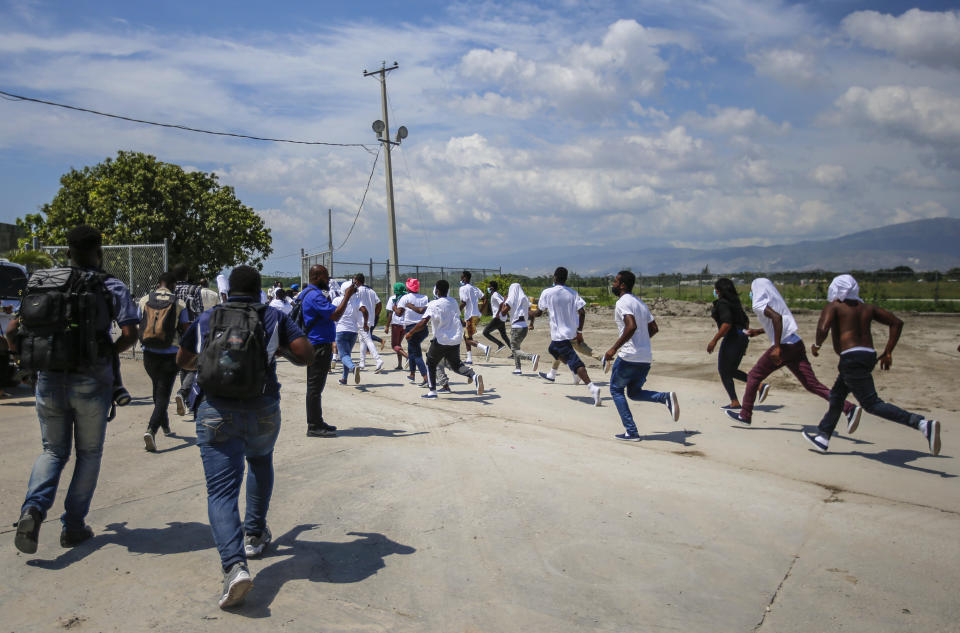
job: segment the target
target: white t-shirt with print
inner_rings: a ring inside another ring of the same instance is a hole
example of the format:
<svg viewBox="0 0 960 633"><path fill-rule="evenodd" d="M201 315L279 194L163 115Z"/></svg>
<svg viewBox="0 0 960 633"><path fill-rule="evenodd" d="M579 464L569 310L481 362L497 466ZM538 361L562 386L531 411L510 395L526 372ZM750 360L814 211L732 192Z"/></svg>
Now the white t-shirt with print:
<svg viewBox="0 0 960 633"><path fill-rule="evenodd" d="M479 317L480 313L478 303L484 294L477 288L469 283L459 287L459 293L460 301L464 303L464 309L463 316L465 320L474 317Z"/></svg>
<svg viewBox="0 0 960 633"><path fill-rule="evenodd" d="M424 316L409 308L407 306L424 307L428 304L428 299L425 295L417 293L407 293L397 302L396 307L404 309L402 316L402 322L405 327L411 325L418 323Z"/></svg>
<svg viewBox="0 0 960 633"><path fill-rule="evenodd" d="M615 306L615 323L621 336L625 328L624 316L628 314L634 317L636 329L632 337L619 348L617 356L626 361L635 362L652 363L652 357L651 340L649 334L648 324L655 320L645 303L633 294L624 294L618 300Z"/></svg>
<svg viewBox="0 0 960 633"><path fill-rule="evenodd" d="M549 312L549 319L552 341L569 341L576 337L579 321L578 309L586 304L576 291L566 286L560 285L555 285L542 291L538 303L538 309Z"/></svg>
<svg viewBox="0 0 960 633"><path fill-rule="evenodd" d="M459 345L463 338L463 329L460 316L459 305L452 297L441 297L428 303L424 317L430 317L430 324L433 329L434 337L440 345Z"/></svg>

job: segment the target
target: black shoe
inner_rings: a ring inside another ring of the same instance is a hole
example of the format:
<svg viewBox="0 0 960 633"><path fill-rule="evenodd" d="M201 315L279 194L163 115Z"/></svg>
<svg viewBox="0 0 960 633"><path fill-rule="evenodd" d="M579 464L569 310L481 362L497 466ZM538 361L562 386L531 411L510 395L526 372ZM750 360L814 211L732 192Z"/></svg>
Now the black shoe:
<svg viewBox="0 0 960 633"><path fill-rule="evenodd" d="M86 541L94 536L93 530L88 526L84 525L82 529L78 530L69 530L66 528L63 529L60 536L60 543L62 547L67 548L75 547Z"/></svg>
<svg viewBox="0 0 960 633"><path fill-rule="evenodd" d="M323 422L321 422L318 426L323 429L326 430L334 432L337 430L337 427L332 425L327 424Z"/></svg>
<svg viewBox="0 0 960 633"><path fill-rule="evenodd" d="M21 516L17 524L15 539L15 545L18 550L27 554L32 554L37 551L38 543L38 533L43 519L40 511L33 507L28 507Z"/></svg>
<svg viewBox="0 0 960 633"><path fill-rule="evenodd" d="M336 437L336 433L335 430L331 430L321 427L308 427L306 434L307 437Z"/></svg>
<svg viewBox="0 0 960 633"><path fill-rule="evenodd" d="M113 393L113 402L115 402L117 406L125 406L129 404L132 398L127 390L121 385L116 388Z"/></svg>

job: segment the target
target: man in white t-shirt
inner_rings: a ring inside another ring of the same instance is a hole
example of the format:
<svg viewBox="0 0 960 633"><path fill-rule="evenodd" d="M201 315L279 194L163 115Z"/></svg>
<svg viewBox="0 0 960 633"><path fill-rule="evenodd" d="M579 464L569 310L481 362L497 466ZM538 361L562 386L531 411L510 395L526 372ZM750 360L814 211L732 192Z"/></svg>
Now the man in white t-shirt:
<svg viewBox="0 0 960 633"><path fill-rule="evenodd" d="M613 363L610 384L610 391L626 433L614 435L618 440L641 441L628 404L627 399L665 404L674 421L679 420L679 406L676 392L656 392L643 389L652 361L651 338L659 331L653 316L643 301L631 293L635 283L635 275L629 271L620 271L614 279L611 290L614 295L619 297L615 307L615 320L620 336L604 356L606 363Z"/></svg>
<svg viewBox="0 0 960 633"><path fill-rule="evenodd" d="M293 303L287 296L287 291L281 288L277 288L274 292L274 298L269 302L269 306L279 310L285 314L291 314L293 307Z"/></svg>
<svg viewBox="0 0 960 633"><path fill-rule="evenodd" d="M423 317L406 335L407 340L426 328L428 324L432 325L434 335L427 354L427 362L429 391L422 398L438 398L436 376L437 368L441 361L445 361L453 371L468 378L475 386L477 395L483 395L484 386L482 377L460 359L460 342L465 338L459 308L456 301L448 296L450 282L440 279L435 286L436 299L428 303Z"/></svg>
<svg viewBox="0 0 960 633"><path fill-rule="evenodd" d="M499 285L497 281L493 280L489 282L486 294L480 308L482 314L489 303L490 311L492 316L491 320L482 331L483 336L498 346L493 353L497 353L504 349L509 347L509 338L507 334L505 319L501 319L500 311L499 309L505 298L499 292ZM502 336L502 341L495 336L496 331Z"/></svg>
<svg viewBox="0 0 960 633"><path fill-rule="evenodd" d="M357 273L353 279L358 288L359 300L366 310L365 322L361 322L358 333L360 346L360 368L365 369L367 352L374 357L376 364L375 374L382 373L383 361L374 342L373 330L379 318L382 306L379 296L373 289L365 285L365 276L361 273Z"/></svg>
<svg viewBox="0 0 960 633"><path fill-rule="evenodd" d="M405 333L409 333L420 321L428 303L428 298L419 292L420 288L419 280L414 278L408 278L405 284L407 291L396 303L394 307L394 312L398 317L402 317ZM423 354L421 345L427 334L427 330L422 330L410 337L405 337L408 344L407 352L410 372L408 379L411 383L415 382L415 371L419 370L422 377L421 386L427 386L427 368L423 358Z"/></svg>
<svg viewBox="0 0 960 633"><path fill-rule="evenodd" d="M579 293L565 285L568 275L567 269L559 266L553 275L554 285L542 291L538 303L537 309L532 312L532 316L539 316L548 311L551 335L551 343L548 350L554 358L562 360L578 378L585 383L593 398L595 406L600 406L600 388L590 380L583 362L573 349L572 341L582 342L582 333L584 314L578 307Z"/></svg>
<svg viewBox="0 0 960 633"><path fill-rule="evenodd" d="M581 334L580 340L576 339L571 340L571 345L576 352L585 356L593 358L598 361L603 361L602 356L595 354L593 350L583 339ZM586 302L582 297L578 296L576 304L579 322L579 330L583 331L586 317L585 311ZM554 359L552 366L547 373L540 373L541 377L551 382L555 381L557 372L562 362L558 359ZM574 374L573 379L573 384L578 385L580 380L578 376ZM605 368L609 366L604 365Z"/></svg>
<svg viewBox="0 0 960 633"><path fill-rule="evenodd" d="M343 294L333 299L332 304L337 308L333 316L337 322L335 338L342 368L342 377L337 381L342 385L346 385L348 376L352 371L356 385L360 383L360 368L353 363L351 353L353 346L356 342L359 328L358 319L362 319L361 315L367 309L360 303L357 286L349 282L342 287Z"/></svg>
<svg viewBox="0 0 960 633"><path fill-rule="evenodd" d="M751 337L766 333L771 343L770 349L763 353L749 373L740 412L725 409L725 415L738 422L750 425L752 420L752 412L759 387L768 376L781 367L786 366L807 390L829 401L830 390L817 379L807 358L804 344L798 333L798 326L784 300L772 282L766 278L756 278L751 285L752 307L764 329L748 329L747 334ZM858 420L862 410L845 400L843 409L851 425L854 417Z"/></svg>
<svg viewBox="0 0 960 633"><path fill-rule="evenodd" d="M490 350L489 346L472 340L480 317L479 302L483 295L481 291L471 284L472 272L464 270L461 276L459 294L460 300L459 305L463 313L463 319L466 324L466 332L464 336L464 342L466 346L466 363L470 364L473 362L472 355L472 347L476 347L482 351L489 361Z"/></svg>
<svg viewBox="0 0 960 633"><path fill-rule="evenodd" d="M539 364L539 355L525 352L520 347L528 332L530 320L530 303L520 283L511 283L506 299L500 304L499 313L501 319L510 323L510 345L515 363L514 375L522 375L521 360L530 360L532 364L532 371L536 372Z"/></svg>

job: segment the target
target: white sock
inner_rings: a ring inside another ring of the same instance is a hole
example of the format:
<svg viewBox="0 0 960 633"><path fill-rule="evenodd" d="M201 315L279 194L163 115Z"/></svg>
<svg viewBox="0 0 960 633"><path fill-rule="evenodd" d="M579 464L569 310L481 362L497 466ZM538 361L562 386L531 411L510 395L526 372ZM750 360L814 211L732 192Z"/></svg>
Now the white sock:
<svg viewBox="0 0 960 633"><path fill-rule="evenodd" d="M926 437L928 425L928 420L924 419L922 419L919 423L919 429L921 433Z"/></svg>
<svg viewBox="0 0 960 633"><path fill-rule="evenodd" d="M589 391L590 390L592 392L595 390L593 389L598 389L598 387L595 387L594 383L591 382L586 385Z"/></svg>
<svg viewBox="0 0 960 633"><path fill-rule="evenodd" d="M556 375L555 371L552 369L547 373L547 377L551 379L554 379Z"/></svg>
<svg viewBox="0 0 960 633"><path fill-rule="evenodd" d="M478 344L478 347L485 353L487 352L488 348L488 346L484 344Z"/></svg>
<svg viewBox="0 0 960 633"><path fill-rule="evenodd" d="M466 355L466 360L468 361L472 361L472 352L470 352L468 351Z"/></svg>

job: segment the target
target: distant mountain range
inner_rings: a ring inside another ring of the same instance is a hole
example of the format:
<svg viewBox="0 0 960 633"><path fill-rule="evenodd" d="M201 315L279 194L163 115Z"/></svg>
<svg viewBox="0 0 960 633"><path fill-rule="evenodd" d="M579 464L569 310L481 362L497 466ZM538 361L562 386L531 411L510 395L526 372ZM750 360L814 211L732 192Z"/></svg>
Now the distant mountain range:
<svg viewBox="0 0 960 633"><path fill-rule="evenodd" d="M850 270L874 270L904 265L919 271L944 270L960 266L960 219L936 218L891 225L826 240L809 240L796 243L764 247L754 246L706 250L668 247L646 248L639 246L628 249L585 247L581 245L532 249L503 258L503 270L524 274L541 274L552 271L554 262L564 259L566 266L579 274L610 274L626 267L644 274L670 273L674 272L695 273L707 266L713 272L815 270L841 271Z"/></svg>

